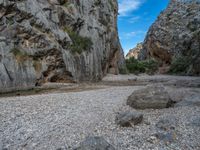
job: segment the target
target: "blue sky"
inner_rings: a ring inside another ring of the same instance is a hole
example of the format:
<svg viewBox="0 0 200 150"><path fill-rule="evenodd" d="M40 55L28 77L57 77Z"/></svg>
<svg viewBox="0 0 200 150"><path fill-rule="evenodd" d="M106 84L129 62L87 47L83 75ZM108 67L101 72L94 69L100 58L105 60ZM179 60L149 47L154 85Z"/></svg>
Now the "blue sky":
<svg viewBox="0 0 200 150"><path fill-rule="evenodd" d="M137 45L136 44L143 41L147 32L149 28L156 19L160 12L166 8L169 2L169 0L118 0L119 6L118 27L120 40L125 54L132 48L133 48Z"/></svg>

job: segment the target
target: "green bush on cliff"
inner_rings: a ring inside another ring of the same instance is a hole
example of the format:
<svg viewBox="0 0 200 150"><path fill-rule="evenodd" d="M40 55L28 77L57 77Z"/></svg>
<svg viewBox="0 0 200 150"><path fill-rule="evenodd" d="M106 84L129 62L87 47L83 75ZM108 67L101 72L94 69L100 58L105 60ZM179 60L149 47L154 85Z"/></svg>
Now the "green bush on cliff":
<svg viewBox="0 0 200 150"><path fill-rule="evenodd" d="M91 48L93 44L93 43L89 37L84 37L79 35L71 29L68 27L67 27L63 29L65 30L63 31L67 32L70 37L72 41L72 45L70 45L70 50L71 48L72 53L78 53L80 54L84 51L89 51Z"/></svg>
<svg viewBox="0 0 200 150"><path fill-rule="evenodd" d="M174 58L171 64L170 68L169 73L174 74L185 74L187 71L190 65L190 58L186 56L181 56L177 58Z"/></svg>
<svg viewBox="0 0 200 150"><path fill-rule="evenodd" d="M9 51L15 56L22 55L24 54L18 49L18 48L14 48Z"/></svg>
<svg viewBox="0 0 200 150"><path fill-rule="evenodd" d="M112 10L114 10L114 5L112 0L108 0L108 1L110 5Z"/></svg>
<svg viewBox="0 0 200 150"><path fill-rule="evenodd" d="M11 52L15 57L18 62L21 63L25 61L29 58L29 55L25 52L22 51L17 48L14 48L10 50L10 54Z"/></svg>
<svg viewBox="0 0 200 150"><path fill-rule="evenodd" d="M143 61L136 60L134 57L132 57L126 60L126 66L129 72L132 73L136 74L143 73L153 74L154 73L158 70L159 65L158 62L152 59Z"/></svg>
<svg viewBox="0 0 200 150"><path fill-rule="evenodd" d="M101 0L96 0L94 3L95 6L100 6L101 2Z"/></svg>

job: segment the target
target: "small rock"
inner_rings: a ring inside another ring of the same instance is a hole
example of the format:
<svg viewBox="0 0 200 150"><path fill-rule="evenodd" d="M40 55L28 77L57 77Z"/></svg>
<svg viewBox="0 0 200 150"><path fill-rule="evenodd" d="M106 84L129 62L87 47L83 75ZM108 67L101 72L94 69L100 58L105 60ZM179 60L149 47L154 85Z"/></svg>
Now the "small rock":
<svg viewBox="0 0 200 150"><path fill-rule="evenodd" d="M125 112L121 112L116 116L116 120L115 120L117 124L123 127L128 127L132 126L133 123L135 125L141 123L143 119L143 114L138 112L133 112L127 111Z"/></svg>
<svg viewBox="0 0 200 150"><path fill-rule="evenodd" d="M175 130L178 123L178 120L173 116L166 116L166 117L161 119L157 122L156 126L159 130L159 132L154 135L156 138L162 141L166 144L168 144L174 142L176 139L176 132Z"/></svg>
<svg viewBox="0 0 200 150"><path fill-rule="evenodd" d="M149 125L151 124L149 120L145 120L144 123L144 124Z"/></svg>
<svg viewBox="0 0 200 150"><path fill-rule="evenodd" d="M158 141L156 137L154 136L150 136L147 140L148 142L154 144Z"/></svg>
<svg viewBox="0 0 200 150"><path fill-rule="evenodd" d="M176 133L174 132L160 133L161 132L155 134L155 136L156 138L162 141L166 144L168 144L174 142L176 139Z"/></svg>
<svg viewBox="0 0 200 150"><path fill-rule="evenodd" d="M79 147L74 149L75 150L115 150L115 148L110 144L102 137L88 137L85 139L86 140L82 142Z"/></svg>
<svg viewBox="0 0 200 150"><path fill-rule="evenodd" d="M149 84L151 85L147 85L145 88L135 91L128 97L127 104L132 107L138 109L158 109L167 108L173 106L174 102L171 100L170 96L165 88L162 84Z"/></svg>
<svg viewBox="0 0 200 150"><path fill-rule="evenodd" d="M175 130L177 122L177 119L173 116L167 116L166 118L162 119L161 119L157 122L156 127L162 130L166 131Z"/></svg>

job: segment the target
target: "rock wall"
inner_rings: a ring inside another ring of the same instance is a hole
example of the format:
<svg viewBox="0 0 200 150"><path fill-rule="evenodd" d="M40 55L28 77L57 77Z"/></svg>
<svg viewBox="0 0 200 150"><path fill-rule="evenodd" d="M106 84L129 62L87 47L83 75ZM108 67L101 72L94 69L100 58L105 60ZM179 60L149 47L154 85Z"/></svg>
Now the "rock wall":
<svg viewBox="0 0 200 150"><path fill-rule="evenodd" d="M200 75L200 17L200 0L171 0L166 10L163 11L155 22L150 28L144 42L144 48L138 57L141 59L146 59L150 57L153 57L161 61L165 64L171 64L175 60L180 57L184 59L188 59L187 63L188 63L186 70L187 74L196 75Z"/></svg>
<svg viewBox="0 0 200 150"><path fill-rule="evenodd" d="M135 57L133 58L138 59L139 55L143 48L143 43L138 43L135 48L134 48L130 50L129 51L126 56L126 59L128 59L132 57Z"/></svg>
<svg viewBox="0 0 200 150"><path fill-rule="evenodd" d="M124 62L123 52L118 38L117 25L118 4L116 0L39 0L0 0L0 92L31 87L47 82L72 82L88 80L96 81L100 79L108 72L118 74L118 68L123 66Z"/></svg>

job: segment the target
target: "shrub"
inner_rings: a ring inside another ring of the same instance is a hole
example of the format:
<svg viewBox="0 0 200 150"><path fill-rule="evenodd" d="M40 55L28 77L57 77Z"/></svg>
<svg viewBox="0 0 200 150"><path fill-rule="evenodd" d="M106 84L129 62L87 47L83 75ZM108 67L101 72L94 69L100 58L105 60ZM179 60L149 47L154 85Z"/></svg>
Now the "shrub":
<svg viewBox="0 0 200 150"><path fill-rule="evenodd" d="M151 74L155 73L158 69L159 65L157 61L151 59L149 60L141 61L137 60L133 57L130 58L126 60L126 64L127 68L130 73L136 73L134 74L145 73Z"/></svg>
<svg viewBox="0 0 200 150"><path fill-rule="evenodd" d="M60 4L66 7L68 7L70 4L70 2L66 1L67 2Z"/></svg>
<svg viewBox="0 0 200 150"><path fill-rule="evenodd" d="M108 1L110 5L112 10L114 10L114 5L112 1L113 0L110 0Z"/></svg>
<svg viewBox="0 0 200 150"><path fill-rule="evenodd" d="M59 5L64 5L64 4L68 3L69 0L59 0L57 1L61 4Z"/></svg>
<svg viewBox="0 0 200 150"><path fill-rule="evenodd" d="M79 35L71 29L68 27L67 27L63 30L66 32L67 32L70 37L72 41L72 45L70 45L70 50L71 48L72 53L79 53L79 54L83 52L81 51L88 51L92 48L91 47L93 44L90 38L88 37L84 37Z"/></svg>
<svg viewBox="0 0 200 150"><path fill-rule="evenodd" d="M21 63L25 61L29 58L29 55L25 52L23 52L17 48L14 48L10 50L10 54L11 52L15 57L18 62Z"/></svg>
<svg viewBox="0 0 200 150"><path fill-rule="evenodd" d="M100 6L101 2L101 0L96 0L94 3L95 6Z"/></svg>
<svg viewBox="0 0 200 150"><path fill-rule="evenodd" d="M177 58L174 58L171 64L170 68L169 73L174 74L185 74L187 71L190 65L190 61L192 61L188 58L190 57L185 56L181 56Z"/></svg>
<svg viewBox="0 0 200 150"><path fill-rule="evenodd" d="M119 74L128 74L128 71L126 67L123 67L119 68Z"/></svg>
<svg viewBox="0 0 200 150"><path fill-rule="evenodd" d="M158 62L152 59L147 60L143 61L145 68L146 73L151 74L153 74L158 70L159 64Z"/></svg>
<svg viewBox="0 0 200 150"><path fill-rule="evenodd" d="M130 73L136 73L136 74L140 73L144 73L145 72L145 68L143 64L144 63L142 63L138 61L133 57L131 58L127 60L126 59L126 63L127 69L128 69Z"/></svg>

